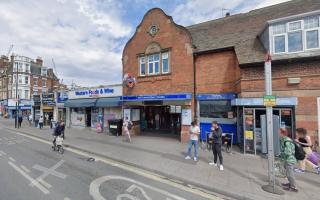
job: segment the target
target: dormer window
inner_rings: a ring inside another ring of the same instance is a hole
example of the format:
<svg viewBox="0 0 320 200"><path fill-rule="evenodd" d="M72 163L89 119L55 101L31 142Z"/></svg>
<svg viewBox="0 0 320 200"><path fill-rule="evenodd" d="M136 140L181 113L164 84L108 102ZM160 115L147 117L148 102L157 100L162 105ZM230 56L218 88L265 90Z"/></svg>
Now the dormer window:
<svg viewBox="0 0 320 200"><path fill-rule="evenodd" d="M43 76L47 76L47 68L42 68L41 71L41 75Z"/></svg>
<svg viewBox="0 0 320 200"><path fill-rule="evenodd" d="M274 24L270 25L271 31L270 30L271 38L271 49L274 54L291 53L297 53L320 48L319 43L320 34L319 21L320 16L312 16L297 20Z"/></svg>

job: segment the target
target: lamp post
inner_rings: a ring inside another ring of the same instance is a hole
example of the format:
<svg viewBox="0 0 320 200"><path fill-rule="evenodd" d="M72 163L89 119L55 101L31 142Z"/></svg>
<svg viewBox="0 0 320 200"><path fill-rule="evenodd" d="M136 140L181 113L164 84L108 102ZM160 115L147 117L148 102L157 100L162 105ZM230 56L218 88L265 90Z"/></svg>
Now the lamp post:
<svg viewBox="0 0 320 200"><path fill-rule="evenodd" d="M266 105L266 111L267 129L266 133L267 131L268 157L268 174L269 180L267 185L262 186L263 190L274 194L283 195L284 193L283 191L276 186L275 180L275 176L274 155L274 150L273 137L274 139L273 132L273 110L272 105ZM266 56L264 68L265 78L265 95L267 96L271 96L272 94L272 80L271 61L271 57L269 53Z"/></svg>
<svg viewBox="0 0 320 200"><path fill-rule="evenodd" d="M15 128L20 128L18 127L18 123L19 107L19 103L18 88L18 63L13 62L14 65L15 63L16 67L16 79L15 77L16 85L16 96L15 94L16 100L16 109L15 124Z"/></svg>

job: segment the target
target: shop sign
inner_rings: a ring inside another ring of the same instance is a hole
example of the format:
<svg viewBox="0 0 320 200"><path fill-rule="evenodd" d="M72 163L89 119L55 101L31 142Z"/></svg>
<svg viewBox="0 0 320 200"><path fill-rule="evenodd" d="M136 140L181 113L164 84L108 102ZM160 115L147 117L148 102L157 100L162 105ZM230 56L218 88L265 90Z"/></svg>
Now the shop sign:
<svg viewBox="0 0 320 200"><path fill-rule="evenodd" d="M269 107L273 107L277 105L276 102L276 96L271 95L267 95L263 97L263 100L264 106Z"/></svg>
<svg viewBox="0 0 320 200"><path fill-rule="evenodd" d="M53 93L48 93L50 94L42 94L42 103L47 105L50 106L55 106L54 95Z"/></svg>
<svg viewBox="0 0 320 200"><path fill-rule="evenodd" d="M86 89L82 90L70 91L68 94L68 99L75 99L86 98L109 97L122 96L122 87L120 84L119 86L115 86L102 88L98 88Z"/></svg>
<svg viewBox="0 0 320 200"><path fill-rule="evenodd" d="M232 93L222 93L220 94L200 94L196 96L197 100L227 100L234 99L236 98L236 94Z"/></svg>
<svg viewBox="0 0 320 200"><path fill-rule="evenodd" d="M58 92L57 95L57 103L63 103L67 101L68 99L68 93L66 92Z"/></svg>
<svg viewBox="0 0 320 200"><path fill-rule="evenodd" d="M31 101L29 100L21 99L19 103L20 106L31 106ZM8 105L9 107L16 106L16 104L17 100L15 99L8 99Z"/></svg>
<svg viewBox="0 0 320 200"><path fill-rule="evenodd" d="M191 94L187 93L183 93L179 94L172 94L154 95L148 95L130 96L124 96L123 99L125 101L146 101L163 100L191 100L192 96Z"/></svg>

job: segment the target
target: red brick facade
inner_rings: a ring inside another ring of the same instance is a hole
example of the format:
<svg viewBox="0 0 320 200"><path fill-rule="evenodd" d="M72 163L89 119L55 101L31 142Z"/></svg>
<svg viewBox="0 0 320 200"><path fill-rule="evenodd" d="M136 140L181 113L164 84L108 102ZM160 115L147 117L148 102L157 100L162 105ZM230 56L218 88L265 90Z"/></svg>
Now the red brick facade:
<svg viewBox="0 0 320 200"><path fill-rule="evenodd" d="M194 48L192 39L188 30L175 24L171 17L167 16L161 9L152 9L146 13L141 23L137 28L136 32L126 45L123 52L123 74L132 73L137 80L137 85L133 88L123 87L124 96L148 94L154 94L177 93L184 92L193 94L193 98L191 107L193 118L195 115L195 94L204 94L237 93L239 98L248 97L262 97L264 94L264 68L263 63L248 67L239 66L239 62L234 49L230 48L226 50L207 53L197 53ZM298 97L298 105L295 109L295 113L296 127L303 127L307 129L310 134L315 135L318 128L317 97L320 97L320 62L316 60L312 61L297 61L293 62L289 60L281 63L273 63L272 69L273 81L273 90L275 95L281 97ZM144 55L148 55L148 48L153 45L155 49L160 47L159 51L169 50L170 54L170 73L165 75L149 76L143 77L139 76L139 56ZM188 138L187 127L182 127L181 140L185 142ZM153 36L148 33L150 27L155 24L158 26L158 32ZM287 80L291 78L300 78L300 82L295 84L289 84Z"/></svg>

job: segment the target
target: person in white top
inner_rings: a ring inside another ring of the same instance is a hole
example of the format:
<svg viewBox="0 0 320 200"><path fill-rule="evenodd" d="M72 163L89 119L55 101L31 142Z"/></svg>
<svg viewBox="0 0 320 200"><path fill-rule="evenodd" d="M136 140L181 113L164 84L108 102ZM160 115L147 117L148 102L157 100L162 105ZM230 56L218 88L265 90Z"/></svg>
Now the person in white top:
<svg viewBox="0 0 320 200"><path fill-rule="evenodd" d="M132 129L133 123L127 118L129 117L125 117L125 119L123 123L122 130L123 128L123 133L127 136L128 140L128 142L132 143L131 142L130 130Z"/></svg>
<svg viewBox="0 0 320 200"><path fill-rule="evenodd" d="M196 121L193 121L191 124L190 131L189 129L190 139L188 145L188 155L184 158L187 159L191 159L191 151L193 145L194 147L194 161L197 161L198 159L198 141L200 133L200 129Z"/></svg>

